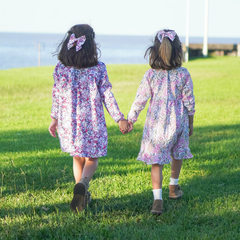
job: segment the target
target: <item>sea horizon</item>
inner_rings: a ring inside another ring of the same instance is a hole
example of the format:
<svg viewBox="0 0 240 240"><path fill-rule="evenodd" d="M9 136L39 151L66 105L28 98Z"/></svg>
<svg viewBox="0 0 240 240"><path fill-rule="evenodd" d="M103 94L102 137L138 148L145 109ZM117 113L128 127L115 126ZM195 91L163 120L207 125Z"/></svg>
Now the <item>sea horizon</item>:
<svg viewBox="0 0 240 240"><path fill-rule="evenodd" d="M55 65L57 62L57 56L52 56L65 34L53 33L29 33L7 32L0 32L0 69L5 69L38 66L39 43L41 48L40 65L43 66ZM101 51L101 56L99 60L107 64L143 64L148 62L144 58L144 54L147 48L152 45L153 36L123 35L106 35L102 34L100 35L96 35L96 42ZM208 37L208 43L223 44L235 44L240 43L240 38L212 37ZM189 37L189 44L198 43L203 43L203 37ZM185 42L185 36L180 36L181 43Z"/></svg>

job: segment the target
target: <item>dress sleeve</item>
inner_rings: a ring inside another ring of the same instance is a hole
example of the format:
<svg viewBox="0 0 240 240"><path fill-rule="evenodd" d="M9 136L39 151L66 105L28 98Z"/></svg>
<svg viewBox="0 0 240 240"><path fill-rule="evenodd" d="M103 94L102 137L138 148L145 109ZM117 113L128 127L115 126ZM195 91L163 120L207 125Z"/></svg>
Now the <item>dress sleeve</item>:
<svg viewBox="0 0 240 240"><path fill-rule="evenodd" d="M145 107L146 104L148 100L151 96L151 90L148 79L148 72L146 72L138 88L135 99L131 107L131 109L128 115L128 120L134 123L136 122L138 117L140 113Z"/></svg>
<svg viewBox="0 0 240 240"><path fill-rule="evenodd" d="M121 120L124 119L124 115L120 112L118 105L114 96L112 92L111 93L112 85L109 81L109 80L106 67L104 63L103 65L99 83L98 82L98 87L102 102L104 103L106 109L110 115L116 123Z"/></svg>
<svg viewBox="0 0 240 240"><path fill-rule="evenodd" d="M193 94L193 83L189 71L188 73L187 69L184 75L185 81L183 85L182 92L182 99L183 103L187 110L189 116L190 115L194 115L195 111L195 98Z"/></svg>
<svg viewBox="0 0 240 240"><path fill-rule="evenodd" d="M58 119L59 100L59 90L57 86L58 78L59 80L58 68L59 64L57 64L53 73L54 83L52 90L52 105L51 114L51 118Z"/></svg>

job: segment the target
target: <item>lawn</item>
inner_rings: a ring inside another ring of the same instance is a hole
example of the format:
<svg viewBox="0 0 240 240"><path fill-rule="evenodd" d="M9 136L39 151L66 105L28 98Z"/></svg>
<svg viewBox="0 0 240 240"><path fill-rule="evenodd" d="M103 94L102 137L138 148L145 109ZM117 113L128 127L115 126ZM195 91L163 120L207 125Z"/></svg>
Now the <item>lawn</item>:
<svg viewBox="0 0 240 240"><path fill-rule="evenodd" d="M87 210L79 214L72 213L69 206L74 185L72 166L72 158L66 153L61 152L58 139L52 138L48 132L48 126L50 122L52 75L54 66L48 67L0 70L0 232L0 239L141 239L240 239L240 192L239 188L240 172L240 58L228 57L193 60L185 64L192 76L196 101L196 110L193 135L190 139L190 148L195 158L184 161L179 183L184 192L183 198L176 201L168 199L168 187L170 175L170 165L164 165L164 173L163 187L164 213L160 216L151 215L150 210L153 200L151 184L150 167L136 160L139 149L147 108L141 113L133 131L126 135L122 135L117 125L106 112L109 140L107 156L100 159L98 168L89 187L93 199L91 204ZM113 92L126 118L134 99L138 85L149 65L107 65L110 80L113 85Z"/></svg>

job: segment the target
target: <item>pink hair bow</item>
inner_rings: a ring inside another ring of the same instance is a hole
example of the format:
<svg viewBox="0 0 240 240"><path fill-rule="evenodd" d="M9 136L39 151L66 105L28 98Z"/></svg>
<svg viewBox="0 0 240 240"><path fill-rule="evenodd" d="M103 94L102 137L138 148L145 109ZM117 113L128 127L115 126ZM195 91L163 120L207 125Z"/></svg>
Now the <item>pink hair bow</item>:
<svg viewBox="0 0 240 240"><path fill-rule="evenodd" d="M80 50L81 49L83 44L85 43L86 39L85 35L82 36L78 38L76 38L74 33L72 34L71 35L71 36L67 45L68 50L73 47L75 42L77 42L76 47L76 52Z"/></svg>
<svg viewBox="0 0 240 240"><path fill-rule="evenodd" d="M161 30L157 33L157 37L161 44L164 37L168 37L171 41L174 41L176 35L177 35L175 31L173 30L169 30L171 31L166 32L162 30Z"/></svg>

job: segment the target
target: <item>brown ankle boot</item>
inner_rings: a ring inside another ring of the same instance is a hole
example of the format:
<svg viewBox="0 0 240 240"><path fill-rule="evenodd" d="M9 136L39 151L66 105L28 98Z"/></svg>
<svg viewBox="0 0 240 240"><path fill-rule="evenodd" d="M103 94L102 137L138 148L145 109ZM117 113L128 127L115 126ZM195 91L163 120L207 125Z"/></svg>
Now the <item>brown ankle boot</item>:
<svg viewBox="0 0 240 240"><path fill-rule="evenodd" d="M158 200L154 200L154 202L152 206L151 212L152 214L161 215L163 212L163 200L157 199Z"/></svg>
<svg viewBox="0 0 240 240"><path fill-rule="evenodd" d="M180 191L180 186L178 185L169 185L169 198L173 199L177 199L181 197L183 195L183 191L181 189Z"/></svg>
<svg viewBox="0 0 240 240"><path fill-rule="evenodd" d="M74 195L70 205L72 211L79 212L81 212L86 206L88 204L84 202L87 200L86 194L87 196L87 190L89 187L89 183L87 179L88 178L83 178L85 179L81 179L80 182L75 185L74 190Z"/></svg>

